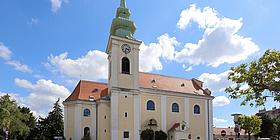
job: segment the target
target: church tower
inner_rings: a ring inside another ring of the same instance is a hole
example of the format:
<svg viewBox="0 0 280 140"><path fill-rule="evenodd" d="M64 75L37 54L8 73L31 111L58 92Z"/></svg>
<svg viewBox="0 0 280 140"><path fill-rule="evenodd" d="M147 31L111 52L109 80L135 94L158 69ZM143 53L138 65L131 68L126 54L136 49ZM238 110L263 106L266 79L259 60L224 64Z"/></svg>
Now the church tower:
<svg viewBox="0 0 280 140"><path fill-rule="evenodd" d="M141 43L141 41L136 40L133 36L136 29L134 22L129 19L130 15L131 14L129 10L126 6L126 0L121 0L119 8L117 10L116 17L113 19L110 32L110 35L106 51L108 55L109 69L108 75L109 83L109 89L118 88L138 90L138 82L139 60L139 46Z"/></svg>
<svg viewBox="0 0 280 140"><path fill-rule="evenodd" d="M111 133L111 140L118 140L122 139L129 140L139 140L140 136L139 134L140 126L140 116L139 112L140 108L139 85L138 86L139 74L139 47L142 42L134 38L134 33L136 29L134 22L130 20L130 12L126 5L126 0L121 0L120 5L117 9L116 16L113 20L111 25L110 34L106 51L108 55L109 68L108 77L108 89L110 97Z"/></svg>

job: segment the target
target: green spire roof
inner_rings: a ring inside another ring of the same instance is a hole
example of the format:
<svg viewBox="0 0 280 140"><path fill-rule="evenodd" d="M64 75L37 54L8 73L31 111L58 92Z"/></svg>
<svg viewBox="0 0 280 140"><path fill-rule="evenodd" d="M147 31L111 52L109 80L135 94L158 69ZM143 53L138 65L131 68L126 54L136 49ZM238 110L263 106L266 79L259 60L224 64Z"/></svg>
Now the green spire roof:
<svg viewBox="0 0 280 140"><path fill-rule="evenodd" d="M134 39L133 36L134 33L136 29L134 22L129 19L130 15L131 14L129 10L126 6L126 0L121 0L120 5L120 6L117 10L116 17L113 19L110 32L110 35L113 35L121 37L129 38Z"/></svg>
<svg viewBox="0 0 280 140"><path fill-rule="evenodd" d="M126 8L126 1L125 0L121 0L120 7Z"/></svg>

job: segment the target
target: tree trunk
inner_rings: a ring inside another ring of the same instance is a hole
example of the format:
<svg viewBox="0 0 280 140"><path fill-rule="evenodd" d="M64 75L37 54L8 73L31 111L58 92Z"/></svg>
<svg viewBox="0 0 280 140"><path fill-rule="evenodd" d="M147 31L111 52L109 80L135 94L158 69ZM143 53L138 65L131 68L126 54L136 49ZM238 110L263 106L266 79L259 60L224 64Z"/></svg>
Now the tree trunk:
<svg viewBox="0 0 280 140"><path fill-rule="evenodd" d="M252 133L248 133L249 139L250 140L251 140L251 135L250 134Z"/></svg>

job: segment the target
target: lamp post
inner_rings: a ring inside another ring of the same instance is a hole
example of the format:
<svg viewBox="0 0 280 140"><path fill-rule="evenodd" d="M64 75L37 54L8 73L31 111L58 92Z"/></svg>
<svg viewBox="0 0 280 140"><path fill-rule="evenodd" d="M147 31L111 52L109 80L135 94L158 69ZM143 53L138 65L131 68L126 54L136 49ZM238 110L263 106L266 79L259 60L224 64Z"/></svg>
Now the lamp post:
<svg viewBox="0 0 280 140"><path fill-rule="evenodd" d="M235 113L235 114L230 115L234 117L233 119L235 126L234 131L236 134L236 138L239 138L240 132L240 127L238 123L238 119L242 114Z"/></svg>

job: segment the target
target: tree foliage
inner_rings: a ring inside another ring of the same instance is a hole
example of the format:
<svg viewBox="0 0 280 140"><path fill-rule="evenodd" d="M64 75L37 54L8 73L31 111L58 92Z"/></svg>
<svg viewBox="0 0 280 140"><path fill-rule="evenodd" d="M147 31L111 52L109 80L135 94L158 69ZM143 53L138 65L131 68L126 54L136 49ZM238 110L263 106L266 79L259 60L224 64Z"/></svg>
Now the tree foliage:
<svg viewBox="0 0 280 140"><path fill-rule="evenodd" d="M142 140L167 140L167 135L164 131L160 130L159 131L155 131L151 129L145 129L147 130L143 130L140 135L141 135Z"/></svg>
<svg viewBox="0 0 280 140"><path fill-rule="evenodd" d="M153 140L154 136L154 131L151 129L145 129L147 130L143 130L140 135L142 136L140 137L144 140Z"/></svg>
<svg viewBox="0 0 280 140"><path fill-rule="evenodd" d="M15 100L11 100L9 95L5 95L0 98L0 125L1 131L4 130L8 130L9 132L9 138L14 138L19 137L26 138L30 131L30 129L25 123L28 119L28 117L22 113L21 113L19 108L18 108Z"/></svg>
<svg viewBox="0 0 280 140"><path fill-rule="evenodd" d="M249 137L249 140L250 140L250 137L252 133L255 133L256 134L260 132L261 128L262 120L261 121L260 117L254 115L250 116L248 116L242 115L244 116L240 116L238 119L238 123L240 126L240 128L245 130L245 133L247 133Z"/></svg>
<svg viewBox="0 0 280 140"><path fill-rule="evenodd" d="M160 130L161 131L155 131L155 140L167 140L167 136L168 137L166 133L164 131Z"/></svg>
<svg viewBox="0 0 280 140"><path fill-rule="evenodd" d="M59 99L54 103L53 110L50 112L49 112L47 117L45 118L40 117L38 123L38 128L41 134L45 137L49 139L51 139L55 136L63 136L64 127L63 118L62 109L59 103Z"/></svg>
<svg viewBox="0 0 280 140"><path fill-rule="evenodd" d="M262 123L260 129L261 127L260 133L258 133L258 136L262 138L269 138L273 136L276 130L277 125L276 127L274 120L269 117L270 116L264 115L262 116L261 117Z"/></svg>
<svg viewBox="0 0 280 140"><path fill-rule="evenodd" d="M63 131L64 129L62 109L59 103L59 99L54 103L53 110L49 113L47 117L45 118L40 117L38 121L35 120L37 120L34 116L30 109L27 107L22 107L18 106L15 100L10 99L10 95L5 95L1 97L0 98L0 139L4 139L4 134L3 130L6 129L9 131L9 139L26 140L41 139L39 140L49 139L53 139L54 136L63 136Z"/></svg>
<svg viewBox="0 0 280 140"><path fill-rule="evenodd" d="M252 106L256 105L257 106L264 105L264 104L268 97L273 97L275 101L280 102L280 52L276 50L267 50L262 57L258 60L250 62L251 63L242 64L236 67L232 67L228 77L228 79L232 81L235 84L225 89L229 93L231 98L236 99L243 97L244 99L241 105L245 105L246 103L251 102L250 105ZM253 102L250 101L255 101Z"/></svg>

